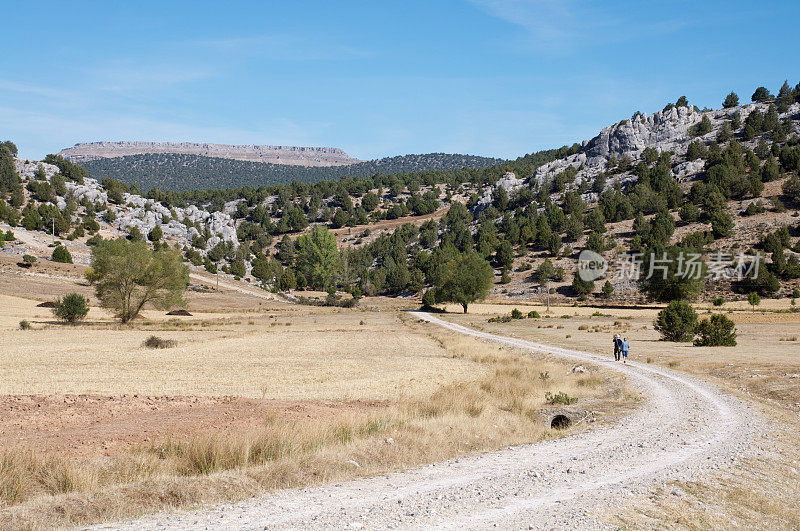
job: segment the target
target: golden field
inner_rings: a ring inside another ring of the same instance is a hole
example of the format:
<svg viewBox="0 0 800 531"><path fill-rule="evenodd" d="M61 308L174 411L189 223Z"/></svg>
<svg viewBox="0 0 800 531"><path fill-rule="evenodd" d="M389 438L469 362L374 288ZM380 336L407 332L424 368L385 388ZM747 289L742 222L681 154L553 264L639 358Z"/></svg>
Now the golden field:
<svg viewBox="0 0 800 531"><path fill-rule="evenodd" d="M365 301L361 310L330 309L254 300L250 295L223 293L215 306L213 294L190 294L191 317L171 318L149 309L130 326L119 326L106 311L93 306L85 323L73 326L56 323L48 309L35 306L81 280L57 275L40 280L45 293L37 300L1 294L0 339L7 347L0 356L0 400L8 412L0 426L6 445L0 452L0 527L48 527L105 521L168 508L238 499L271 489L380 473L556 435L545 423L546 392L565 392L579 400L578 405L613 419L635 405L637 398L620 377L594 369L588 374L572 373L570 365L540 359L424 324L381 300ZM173 348L148 349L142 343L151 335L177 342ZM19 330L22 319L31 322L32 330Z"/></svg>

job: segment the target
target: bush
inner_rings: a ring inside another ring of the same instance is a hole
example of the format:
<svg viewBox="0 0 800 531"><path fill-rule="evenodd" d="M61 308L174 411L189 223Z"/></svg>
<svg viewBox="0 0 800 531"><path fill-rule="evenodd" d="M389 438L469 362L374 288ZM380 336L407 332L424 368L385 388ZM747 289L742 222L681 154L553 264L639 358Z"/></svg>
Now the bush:
<svg viewBox="0 0 800 531"><path fill-rule="evenodd" d="M71 293L61 298L57 299L52 310L54 315L60 319L70 323L74 323L84 319L88 313L89 309L88 303L88 299L81 295L76 293Z"/></svg>
<svg viewBox="0 0 800 531"><path fill-rule="evenodd" d="M754 310L756 306L760 305L761 301L761 299L757 292L752 292L748 294L747 298L748 302Z"/></svg>
<svg viewBox="0 0 800 531"><path fill-rule="evenodd" d="M612 284L607 280L602 287L602 292L605 299L609 299L613 293L614 292L614 288Z"/></svg>
<svg viewBox="0 0 800 531"><path fill-rule="evenodd" d="M433 289L428 289L430 290L425 291L422 297L422 302L423 308L433 308L436 303L435 295Z"/></svg>
<svg viewBox="0 0 800 531"><path fill-rule="evenodd" d="M159 337L152 335L143 342L143 346L147 348L156 349L160 349L171 348L177 346L177 342L175 340L159 338Z"/></svg>
<svg viewBox="0 0 800 531"><path fill-rule="evenodd" d="M32 266L37 260L35 256L27 254L24 254L22 258L24 264L28 267Z"/></svg>
<svg viewBox="0 0 800 531"><path fill-rule="evenodd" d="M511 318L514 319L521 319L525 318L525 313L524 315L521 311L516 308L514 308L511 313Z"/></svg>
<svg viewBox="0 0 800 531"><path fill-rule="evenodd" d="M50 259L54 262L65 263L73 263L72 257L69 251L63 245L58 245L53 251Z"/></svg>
<svg viewBox="0 0 800 531"><path fill-rule="evenodd" d="M552 405L561 404L569 405L576 403L578 399L574 397L571 397L566 393L562 391L554 395L549 392L545 392L545 397L546 401Z"/></svg>
<svg viewBox="0 0 800 531"><path fill-rule="evenodd" d="M682 300L671 301L666 309L660 311L654 323L654 328L661 333L663 340L679 342L689 341L694 337L698 319L697 314L690 304Z"/></svg>
<svg viewBox="0 0 800 531"><path fill-rule="evenodd" d="M528 313L528 318L540 318L540 315L538 311L533 310Z"/></svg>
<svg viewBox="0 0 800 531"><path fill-rule="evenodd" d="M697 327L697 332L699 336L693 343L697 346L736 346L736 330L733 321L722 314L715 314L709 319L705 319L700 322Z"/></svg>
<svg viewBox="0 0 800 531"><path fill-rule="evenodd" d="M717 297L713 299L713 305L718 307L724 305L725 301L726 302L724 298L722 297Z"/></svg>
<svg viewBox="0 0 800 531"><path fill-rule="evenodd" d="M30 330L33 328L32 327L29 321L25 320L21 320L19 323L19 329L22 330Z"/></svg>

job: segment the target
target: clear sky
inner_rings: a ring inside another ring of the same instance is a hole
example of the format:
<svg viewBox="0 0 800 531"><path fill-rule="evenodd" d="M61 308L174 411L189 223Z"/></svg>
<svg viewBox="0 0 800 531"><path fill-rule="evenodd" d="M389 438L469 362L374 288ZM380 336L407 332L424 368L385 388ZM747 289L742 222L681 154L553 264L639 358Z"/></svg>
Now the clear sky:
<svg viewBox="0 0 800 531"><path fill-rule="evenodd" d="M4 5L0 44L3 50L0 81L0 138L15 140L23 157L38 158L79 142L106 140L201 141L221 143L336 146L361 159L411 153L456 152L508 158L593 137L601 128L641 110L650 113L683 95L698 106L719 107L725 94L733 89L746 101L759 83L775 92L786 77L793 85L800 81L800 1L788 1L448 0L354 1L164 1L106 2L20 2Z"/></svg>

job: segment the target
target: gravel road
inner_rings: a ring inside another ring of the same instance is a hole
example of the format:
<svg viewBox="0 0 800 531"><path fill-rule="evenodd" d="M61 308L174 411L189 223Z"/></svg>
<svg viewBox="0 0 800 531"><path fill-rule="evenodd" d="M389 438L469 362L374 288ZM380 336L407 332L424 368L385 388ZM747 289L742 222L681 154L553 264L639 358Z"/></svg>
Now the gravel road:
<svg viewBox="0 0 800 531"><path fill-rule="evenodd" d="M646 399L636 412L617 422L571 436L435 464L404 472L304 489L288 489L235 504L182 512L158 514L134 521L108 524L97 529L187 529L212 528L261 529L286 528L421 528L482 529L496 526L503 528L606 528L593 515L614 507L621 497L646 496L652 487L674 479L691 480L718 469L727 468L748 451L749 440L760 430L763 422L754 409L707 384L674 371L635 362L624 364L600 356L477 331L416 311L417 318L457 332L556 357L581 362L590 362L622 372Z"/></svg>

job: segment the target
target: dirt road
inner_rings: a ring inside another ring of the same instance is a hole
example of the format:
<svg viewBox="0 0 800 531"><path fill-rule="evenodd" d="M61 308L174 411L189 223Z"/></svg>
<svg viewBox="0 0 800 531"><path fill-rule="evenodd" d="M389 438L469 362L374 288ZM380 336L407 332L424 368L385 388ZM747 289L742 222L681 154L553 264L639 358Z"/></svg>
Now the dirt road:
<svg viewBox="0 0 800 531"><path fill-rule="evenodd" d="M595 364L621 371L647 399L635 413L616 423L562 438L439 463L406 472L310 488L287 490L235 504L203 510L155 515L132 522L113 524L112 528L143 529L171 528L190 529L201 527L250 529L281 528L422 528L481 529L496 526L503 528L606 528L596 517L622 498L645 496L655 486L674 480L696 479L715 470L732 466L737 459L748 454L748 440L764 428L762 419L749 406L697 380L666 369L638 363L621 364L599 356L476 331L421 312L414 314L435 326L551 356Z"/></svg>

